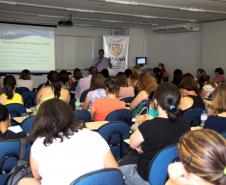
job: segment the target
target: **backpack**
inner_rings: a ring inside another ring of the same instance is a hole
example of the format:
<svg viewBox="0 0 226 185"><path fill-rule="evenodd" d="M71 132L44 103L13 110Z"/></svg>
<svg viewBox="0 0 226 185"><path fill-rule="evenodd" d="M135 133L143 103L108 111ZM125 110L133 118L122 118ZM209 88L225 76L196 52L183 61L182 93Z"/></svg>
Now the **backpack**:
<svg viewBox="0 0 226 185"><path fill-rule="evenodd" d="M25 177L32 177L32 174L30 166L26 160L25 159L25 154L27 141L26 138L22 138L24 139L20 139L21 145L19 159L16 166L10 171L8 180L7 181L6 185L17 185L20 180Z"/></svg>

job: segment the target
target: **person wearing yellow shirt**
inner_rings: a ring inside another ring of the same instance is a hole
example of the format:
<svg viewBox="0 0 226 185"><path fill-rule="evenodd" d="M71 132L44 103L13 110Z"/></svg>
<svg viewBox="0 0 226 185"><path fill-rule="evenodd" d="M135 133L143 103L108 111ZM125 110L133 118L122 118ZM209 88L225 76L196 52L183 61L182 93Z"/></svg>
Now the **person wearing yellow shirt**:
<svg viewBox="0 0 226 185"><path fill-rule="evenodd" d="M11 75L7 75L4 79L3 81L4 89L5 89L4 93L0 95L0 103L5 105L13 103L16 103L23 104L23 99L21 95L15 92L16 82L16 81L15 77Z"/></svg>

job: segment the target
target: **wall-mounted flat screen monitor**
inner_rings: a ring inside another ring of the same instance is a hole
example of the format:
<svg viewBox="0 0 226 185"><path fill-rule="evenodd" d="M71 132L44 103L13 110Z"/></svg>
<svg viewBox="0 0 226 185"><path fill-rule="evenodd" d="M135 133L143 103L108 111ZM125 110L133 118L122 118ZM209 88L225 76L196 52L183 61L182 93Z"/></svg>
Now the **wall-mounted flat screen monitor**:
<svg viewBox="0 0 226 185"><path fill-rule="evenodd" d="M141 65L139 66L147 65L147 57L136 57L136 65Z"/></svg>

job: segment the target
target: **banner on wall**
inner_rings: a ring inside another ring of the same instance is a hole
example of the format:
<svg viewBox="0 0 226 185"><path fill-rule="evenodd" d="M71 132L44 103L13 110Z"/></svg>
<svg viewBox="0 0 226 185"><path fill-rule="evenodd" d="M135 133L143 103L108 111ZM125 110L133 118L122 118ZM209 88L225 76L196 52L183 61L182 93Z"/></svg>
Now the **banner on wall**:
<svg viewBox="0 0 226 185"><path fill-rule="evenodd" d="M111 64L112 62L112 68L108 70L110 74L113 75L117 74L117 73L125 70L128 66L128 58L129 40L129 36L118 36L108 35L104 35L103 38L103 46L105 53L105 57L110 58Z"/></svg>

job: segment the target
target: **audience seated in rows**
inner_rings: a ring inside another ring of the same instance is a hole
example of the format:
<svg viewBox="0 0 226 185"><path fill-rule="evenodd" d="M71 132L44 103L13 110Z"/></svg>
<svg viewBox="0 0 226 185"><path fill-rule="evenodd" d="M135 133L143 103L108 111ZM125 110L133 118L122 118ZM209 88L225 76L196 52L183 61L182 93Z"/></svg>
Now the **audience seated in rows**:
<svg viewBox="0 0 226 185"><path fill-rule="evenodd" d="M119 90L119 86L117 82L114 78L110 78L105 81L105 84L107 96L106 98L100 98L95 100L90 110L91 116L93 120L98 121L102 121L106 119L107 115L113 111L126 108L126 106L125 102L118 100L117 97Z"/></svg>
<svg viewBox="0 0 226 185"><path fill-rule="evenodd" d="M134 97L135 93L134 95L134 90L133 86L129 86L128 83L126 76L123 72L119 72L116 76L117 83L118 83L120 87L118 97L118 99L122 99L128 97Z"/></svg>
<svg viewBox="0 0 226 185"><path fill-rule="evenodd" d="M146 72L141 75L137 85L137 91L139 92L130 105L130 109L133 110L133 115L141 114L140 113L144 107L145 106L148 104L149 104L149 100L152 99L153 94L157 87L157 84L155 79L151 74Z"/></svg>
<svg viewBox="0 0 226 185"><path fill-rule="evenodd" d="M0 95L0 103L4 104L5 105L13 103L16 103L23 104L23 99L21 95L15 92L16 85L16 81L15 77L11 75L7 75L3 80L4 89L4 93Z"/></svg>
<svg viewBox="0 0 226 185"><path fill-rule="evenodd" d="M219 134L211 130L204 129L202 130L191 131L186 133L180 138L178 146L180 162L173 163L168 167L169 175L169 179L166 185L226 185L226 140Z"/></svg>
<svg viewBox="0 0 226 185"><path fill-rule="evenodd" d="M28 178L22 179L19 183L19 185L29 185L33 184L52 185L56 184L63 185L69 185L73 180L86 173L96 170L106 168L117 168L118 165L113 156L108 145L102 137L97 133L84 128L84 123L74 119L73 111L70 106L61 100L55 98L45 102L41 105L33 125L31 136L31 140L34 141L31 150L30 162L32 173L35 178Z"/></svg>
<svg viewBox="0 0 226 185"><path fill-rule="evenodd" d="M47 80L46 86L42 87L38 92L36 96L36 102L37 106L35 108L34 114L36 114L38 109L39 109L40 105L45 101L54 98L58 98L66 102L67 103L69 103L70 99L70 94L68 90L63 88L62 89L62 85L59 79L59 74L55 71L50 71L47 76L48 82Z"/></svg>
<svg viewBox="0 0 226 185"><path fill-rule="evenodd" d="M10 131L11 120L10 115L5 105L0 104L0 140L21 138L26 137L26 133L25 133L20 129L22 131L20 131L16 133L11 130ZM17 127L19 127L18 125Z"/></svg>
<svg viewBox="0 0 226 185"><path fill-rule="evenodd" d="M97 73L97 68L95 67L90 67L89 70L89 74L86 76L85 76L78 81L78 83L77 87L75 91L75 97L78 101L79 100L82 93L86 90L90 88L90 84L92 76L93 75Z"/></svg>
<svg viewBox="0 0 226 185"><path fill-rule="evenodd" d="M35 81L31 80L31 75L29 70L28 69L24 69L21 73L19 79L17 79L16 84L17 87L25 87L29 89L31 91L33 90L34 86L34 82Z"/></svg>
<svg viewBox="0 0 226 185"><path fill-rule="evenodd" d="M136 162L132 161L132 163L120 167L120 168L125 176L125 181L127 185L149 185L148 181L148 168L150 161L157 152L166 146L174 143L178 142L181 135L190 129L189 125L185 123L183 119L180 116L180 112L178 109L178 103L179 105L181 95L179 89L175 86L169 83L164 83L159 86L155 92L153 99L154 99L155 106L159 112L159 116L153 119L143 122L134 133L130 136L130 147L136 150L139 153L132 153L132 156L128 155L125 159L123 159L129 161L127 157L134 159L134 155L138 156L137 157Z"/></svg>
<svg viewBox="0 0 226 185"><path fill-rule="evenodd" d="M92 75L89 92L88 93L82 106L83 109L90 109L94 101L98 98L105 98L107 97L105 87L105 79L101 73L97 73L97 74Z"/></svg>
<svg viewBox="0 0 226 185"><path fill-rule="evenodd" d="M209 107L213 110L214 114L209 116L204 125L204 128L207 128L212 129L220 133L225 132L226 132L226 84L224 83L222 84L220 84L216 89L213 94L213 98L211 102L211 107Z"/></svg>

